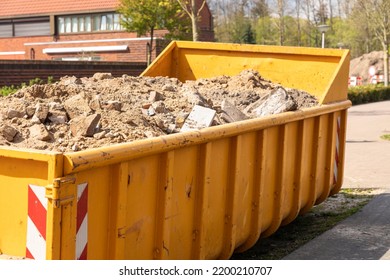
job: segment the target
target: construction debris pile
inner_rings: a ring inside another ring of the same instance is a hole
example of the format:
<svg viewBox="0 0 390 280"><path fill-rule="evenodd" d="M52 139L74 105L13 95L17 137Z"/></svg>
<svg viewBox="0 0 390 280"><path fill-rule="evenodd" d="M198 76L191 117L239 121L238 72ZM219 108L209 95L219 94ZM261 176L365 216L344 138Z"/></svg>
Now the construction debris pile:
<svg viewBox="0 0 390 280"><path fill-rule="evenodd" d="M124 75L119 78L114 78L108 73L98 73L89 78L63 77L60 81L53 84L35 85L23 88L11 96L0 97L0 145L63 152L71 152L158 136L227 123L300 109L318 105L316 98L301 90L284 88L280 85L264 79L256 71L246 70L235 76L222 76L182 83L177 78L157 77L136 77Z"/></svg>

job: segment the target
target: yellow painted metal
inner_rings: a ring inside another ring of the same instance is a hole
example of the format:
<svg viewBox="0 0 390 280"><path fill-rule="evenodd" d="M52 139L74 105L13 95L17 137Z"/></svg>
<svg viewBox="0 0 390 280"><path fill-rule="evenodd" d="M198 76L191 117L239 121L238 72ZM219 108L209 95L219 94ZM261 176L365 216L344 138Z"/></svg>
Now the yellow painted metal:
<svg viewBox="0 0 390 280"><path fill-rule="evenodd" d="M61 176L63 159L61 154L26 149L22 150L17 150L9 147L5 148L0 148L0 251L6 254L17 256L25 256L26 252L27 210L27 201L28 185L35 185L44 188L53 181L56 177ZM60 223L57 217L51 206L51 201L49 200L47 221L48 223L46 234L48 248L55 247L58 242L58 236L53 236L53 223ZM53 258L52 249L47 249L47 258Z"/></svg>
<svg viewBox="0 0 390 280"><path fill-rule="evenodd" d="M319 203L341 187L343 154L340 154L339 175L336 185L333 180L337 118L341 119L341 144L344 138L346 111L350 104L349 100L314 108L209 128L198 131L166 136L64 155L64 175L77 174L77 184L88 180L90 188L89 230L94 233L89 236L89 258L96 259L212 259L229 258L234 250L242 251L251 247L259 238L271 235L283 224L291 222L300 212L309 210L314 204Z"/></svg>
<svg viewBox="0 0 390 280"><path fill-rule="evenodd" d="M307 87L315 90L325 104L317 107L192 131L71 153L60 154L37 151L0 148L0 249L4 254L24 256L26 243L27 197L27 185L32 184L44 187L49 203L47 218L47 259L74 259L76 249L77 185L88 183L88 259L227 259L235 251L243 251L253 246L259 238L269 236L281 226L294 220L299 213L305 212L339 190L342 186L347 109L351 106L344 91L345 75L348 54L343 51L274 47L244 46L224 44L196 44L174 41L145 74L176 76L183 79L229 74L257 65L267 68L264 75L268 78L280 76L288 85L315 83ZM295 73L303 76L303 80L287 76L292 70L278 72L276 66L296 69ZM335 161L337 137L340 143L338 152L339 162ZM211 64L224 58L223 67ZM202 55L208 56L211 63L205 63ZM312 80L307 80L309 71L313 71Z"/></svg>
<svg viewBox="0 0 390 280"><path fill-rule="evenodd" d="M346 100L348 86L349 64L349 50L294 47L248 45L202 42L195 42L173 41L161 54L142 74L146 76L164 76L175 77L182 81L203 78L208 78L220 75L235 75L245 69L255 69L264 77L287 87L305 90L318 97L321 104Z"/></svg>

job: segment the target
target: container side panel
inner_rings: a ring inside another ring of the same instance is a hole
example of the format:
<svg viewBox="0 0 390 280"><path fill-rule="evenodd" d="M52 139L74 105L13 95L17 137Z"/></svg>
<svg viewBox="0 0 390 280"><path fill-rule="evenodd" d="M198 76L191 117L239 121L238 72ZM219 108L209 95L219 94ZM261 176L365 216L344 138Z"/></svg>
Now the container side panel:
<svg viewBox="0 0 390 280"><path fill-rule="evenodd" d="M262 187L262 181L265 177L263 166L264 166L263 147L263 131L257 131L250 134L253 139L246 143L250 148L247 152L252 156L253 161L246 167L249 168L253 178L251 189L252 194L251 195L250 208L251 212L250 219L250 230L249 234L244 243L236 248L236 252L242 252L250 248L255 245L259 238L262 231L261 225L262 221L262 212L263 208L260 205L260 199L262 195L263 188Z"/></svg>
<svg viewBox="0 0 390 280"><path fill-rule="evenodd" d="M318 154L321 146L320 144L323 140L319 138L320 132L320 128L321 126L320 119L318 116L313 118L313 125L312 127L313 131L312 138L309 140L311 141L309 145L312 149L308 162L310 163L309 167L310 173L308 177L305 177L305 181L308 185L307 184L308 194L308 198L305 205L301 210L301 213L305 213L311 209L314 205L317 198L318 178L318 174L319 164L323 163L319 163Z"/></svg>
<svg viewBox="0 0 390 280"><path fill-rule="evenodd" d="M212 142L207 156L211 162L209 169L205 171L206 173L204 193L202 240L202 247L203 255L205 259L215 259L219 258L223 249L224 234L226 206L227 187L229 178L228 174L229 158L229 139L223 139Z"/></svg>
<svg viewBox="0 0 390 280"><path fill-rule="evenodd" d="M313 145L315 121L313 118L303 120L303 124L302 133L303 134L302 141L302 150L301 171L299 183L300 185L300 209L304 208L311 203L310 202L314 188L314 175L312 172L312 159L314 155L315 151L315 146Z"/></svg>
<svg viewBox="0 0 390 280"><path fill-rule="evenodd" d="M265 163L264 167L266 176L264 179L263 192L261 199L261 205L263 208L263 221L262 225L263 231L262 235L265 237L268 236L274 232L274 228L279 226L281 221L281 197L280 175L281 165L283 161L281 149L284 148L280 145L281 141L280 128L276 126L264 130L264 151Z"/></svg>
<svg viewBox="0 0 390 280"><path fill-rule="evenodd" d="M252 69L257 70L266 78L288 87L303 89L317 96L321 104L345 100L347 96L350 54L348 50L322 49L295 47L268 46L216 43L193 42L173 41L142 75L153 76L167 75L178 78L182 81L213 77L221 75L235 75L245 69Z"/></svg>
<svg viewBox="0 0 390 280"><path fill-rule="evenodd" d="M70 203L65 205L61 207L61 238L60 245L61 249L60 254L60 260L76 260L76 225L77 211L75 203Z"/></svg>
<svg viewBox="0 0 390 280"><path fill-rule="evenodd" d="M236 246L237 229L238 230L235 218L237 209L236 207L235 200L236 195L235 193L237 173L237 156L239 152L238 137L234 136L229 138L228 160L228 164L227 168L225 175L227 178L226 194L225 209L225 221L223 237L224 237L224 241L222 250L221 254L218 258L225 259L229 258Z"/></svg>
<svg viewBox="0 0 390 280"><path fill-rule="evenodd" d="M302 203L302 182L301 177L303 172L304 172L303 168L308 168L303 164L304 142L304 121L299 121L287 124L288 130L288 147L285 153L292 154L294 159L290 158L289 164L286 164L284 168L288 169L292 169L288 176L284 180L289 187L291 191L288 199L291 199L291 207L289 213L284 218L282 225L286 225L295 219L299 213ZM292 145L293 142L296 145Z"/></svg>
<svg viewBox="0 0 390 280"><path fill-rule="evenodd" d="M82 184L88 184L88 191L87 212L88 216L87 229L88 234L87 239L87 259L108 259L108 238L110 221L116 213L116 209L110 209L110 201L112 198L112 189L119 187L112 184L117 181L113 179L114 170L119 165L108 166L92 169L82 172L76 174L76 186ZM77 211L77 207L72 204L67 206L63 211L63 219L75 219L67 222L70 228L63 228L63 238L62 242L65 247L62 253L62 259L75 259L76 248L75 237L77 233L76 228ZM77 190L75 190L77 197Z"/></svg>
<svg viewBox="0 0 390 280"><path fill-rule="evenodd" d="M339 159L340 141L340 123L341 119L340 116L340 112L335 112L330 115L329 129L330 135L327 137L332 137L328 141L328 159L330 163L328 165L330 166L329 175L330 176L329 181L330 189L329 191L329 197L336 188L337 176L338 163Z"/></svg>
<svg viewBox="0 0 390 280"><path fill-rule="evenodd" d="M343 179L344 173L345 149L347 122L347 110L343 110L335 113L336 117L336 136L337 140L335 140L338 145L334 147L335 155L335 160L337 159L337 161L334 165L335 182L334 183L335 185L330 194L334 194L338 192L342 186ZM336 155L337 153L337 157L336 159Z"/></svg>
<svg viewBox="0 0 390 280"><path fill-rule="evenodd" d="M254 190L254 185L255 176L254 172L259 172L260 170L255 171L253 166L256 166L256 148L257 140L256 133L247 133L238 137L236 160L236 172L234 194L235 194L234 213L235 224L238 229L236 236L235 247L239 247L247 241L251 233L252 211L252 205Z"/></svg>
<svg viewBox="0 0 390 280"><path fill-rule="evenodd" d="M149 76L174 76L176 72L173 72L177 67L176 63L178 63L176 53L177 53L176 42L171 42L163 51L158 57L158 59L155 59L152 63L148 68L146 72L145 70L140 76L144 76L147 71L148 75Z"/></svg>
<svg viewBox="0 0 390 280"><path fill-rule="evenodd" d="M48 230L47 235L47 259L52 260L59 260L61 257L61 228L62 224L61 217L62 213L61 208L55 208L53 202L50 198L48 202L47 221ZM55 179L63 176L63 154L58 154L49 160L48 175L48 179L49 185L53 183Z"/></svg>
<svg viewBox="0 0 390 280"><path fill-rule="evenodd" d="M336 188L340 189L342 185L344 173L345 155L346 138L347 122L347 111L346 109L340 112L340 134L339 138L340 142L339 163L340 164L337 183L337 187Z"/></svg>
<svg viewBox="0 0 390 280"><path fill-rule="evenodd" d="M240 52L222 51L214 53L209 51L184 49L179 51L179 80L183 81L188 80L194 80L200 78L208 78L221 75L238 75L242 70L249 69L256 70L264 77L287 87L303 89L320 98L328 88L330 77L333 76L340 60L338 57L321 57L300 55Z"/></svg>
<svg viewBox="0 0 390 280"><path fill-rule="evenodd" d="M92 170L90 174L85 174L85 177L81 176L78 179L80 184L85 182L88 183L89 188L88 193L88 259L104 259L107 255L107 244L109 221L115 213L115 209L110 209L110 199L112 198L111 193L113 188L117 188L119 187L113 184L113 170L109 169L118 167L114 165L109 167ZM94 207L94 205L99 205L99 207Z"/></svg>
<svg viewBox="0 0 390 280"><path fill-rule="evenodd" d="M0 178L17 178L25 180L29 180L29 182L42 182L43 180L47 180L48 176L48 163L44 161L38 161L12 158L8 157L0 157Z"/></svg>
<svg viewBox="0 0 390 280"><path fill-rule="evenodd" d="M348 87L349 72L350 58L350 53L348 52L342 56L338 66L335 72L333 77L329 81L329 89L327 90L330 94L323 95L320 101L321 104L325 104L338 101L342 101L347 99Z"/></svg>
<svg viewBox="0 0 390 280"><path fill-rule="evenodd" d="M2 253L17 256L26 256L26 243L27 219L28 215L27 211L28 203L28 185L45 186L48 184L47 178L48 174L48 166L47 162L41 161L35 161L31 159L20 159L9 157L4 157L0 156L0 249Z"/></svg>
<svg viewBox="0 0 390 280"><path fill-rule="evenodd" d="M192 252L191 259L207 259L208 255L211 250L204 246L205 243L204 232L205 225L204 225L206 210L206 188L208 188L208 183L211 176L210 172L212 161L211 155L212 147L212 142L207 143L199 145L198 165L197 186L197 195L195 199L195 205L194 226L193 233Z"/></svg>
<svg viewBox="0 0 390 280"><path fill-rule="evenodd" d="M175 150L172 169L167 172L172 172L172 177L169 177L169 183L166 190L165 204L164 227L163 254L163 259L191 259L191 253L193 235L195 208L195 200L197 193L196 183L198 182L198 155L199 151L198 146L192 146Z"/></svg>
<svg viewBox="0 0 390 280"><path fill-rule="evenodd" d="M168 190L171 185L172 178L174 178L174 163L175 153L172 151L161 154L160 158L159 169L159 173L158 178L160 186L158 190L156 212L156 234L154 244L155 244L154 255L154 259L163 259L166 253L165 244L166 236L165 232L170 230L166 228L165 216L168 206L166 202L169 194Z"/></svg>
<svg viewBox="0 0 390 280"><path fill-rule="evenodd" d="M159 156L152 156L130 161L128 166L129 182L127 193L126 208L126 224L123 232L124 236L119 236L126 239L125 246L124 259L153 259L153 254L155 242L156 234L161 234L156 227L156 220L160 220L164 218L164 213L157 212L157 197L159 189L165 186L159 182Z"/></svg>
<svg viewBox="0 0 390 280"><path fill-rule="evenodd" d="M329 118L327 113L318 117L318 134L317 157L315 158L317 169L315 184L315 201L317 201L325 192L328 196L329 190L329 186L324 185L325 178L329 175L329 167L326 165L328 164L327 160L328 136L328 132L329 124L328 126ZM331 134L332 136L332 131Z"/></svg>
<svg viewBox="0 0 390 280"><path fill-rule="evenodd" d="M298 134L299 122L293 122L285 125L285 129L283 143L283 163L281 172L282 180L281 184L282 189L281 194L283 196L282 211L282 215L283 223L288 223L293 217L295 218L298 213L297 208L298 210L298 185L295 174L299 171L299 165L296 164L300 149L298 141Z"/></svg>
<svg viewBox="0 0 390 280"><path fill-rule="evenodd" d="M335 148L336 144L337 124L337 118L334 113L330 113L325 115L327 120L327 131L325 135L325 142L326 147L324 147L325 153L324 151L323 160L325 163L324 176L322 184L323 184L323 190L320 195L317 199L316 204L323 202L330 194L334 186L335 179L334 178L334 171L333 173L335 162Z"/></svg>
<svg viewBox="0 0 390 280"><path fill-rule="evenodd" d="M212 128L172 137L168 137L153 141L118 146L118 150L106 148L119 158L96 164L103 150L88 154L70 155L78 159L83 155L92 160L74 175L77 179L76 185L87 183L89 187L88 228L88 259L228 259L234 250L241 251L253 245L259 237L265 237L275 232L279 227L295 218L298 211L303 212L310 210L318 198L329 192L333 158L337 114L326 116L307 110L311 114L291 113L251 121L252 125L240 132L240 124L218 128L218 134ZM326 105L318 109L324 112L332 112L333 105ZM340 132L345 128L344 114L340 114ZM72 220L76 209L68 208L73 212L63 217ZM69 233L68 247L74 246ZM263 126L257 128L257 121ZM346 136L341 133L340 139Z"/></svg>
<svg viewBox="0 0 390 280"><path fill-rule="evenodd" d="M111 196L110 203L110 209L115 212L110 215L109 228L109 239L107 243L108 249L108 259L125 259L125 248L126 240L125 236L127 228L126 226L127 212L127 193L129 186L130 182L129 169L129 161L124 161L114 165L112 169L112 185L116 187L110 189Z"/></svg>

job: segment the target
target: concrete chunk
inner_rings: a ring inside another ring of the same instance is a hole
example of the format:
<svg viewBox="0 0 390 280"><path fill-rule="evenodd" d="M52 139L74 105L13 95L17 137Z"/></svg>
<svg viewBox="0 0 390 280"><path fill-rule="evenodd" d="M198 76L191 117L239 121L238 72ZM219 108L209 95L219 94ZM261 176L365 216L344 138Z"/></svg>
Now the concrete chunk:
<svg viewBox="0 0 390 280"><path fill-rule="evenodd" d="M35 114L36 108L33 106L30 106L26 107L26 114L28 118L34 117L32 116Z"/></svg>
<svg viewBox="0 0 390 280"><path fill-rule="evenodd" d="M182 132L199 129L211 126L212 123L216 114L215 110L197 105L195 105L186 120L180 131Z"/></svg>
<svg viewBox="0 0 390 280"><path fill-rule="evenodd" d="M31 137L35 139L43 141L47 141L51 140L51 136L49 132L47 131L46 127L42 124L35 124L29 128L30 136Z"/></svg>
<svg viewBox="0 0 390 280"><path fill-rule="evenodd" d="M225 121L229 123L233 122L240 121L248 119L248 118L245 114L235 107L235 106L225 99L225 100L222 101L221 106L222 111L221 118L225 120Z"/></svg>
<svg viewBox="0 0 390 280"><path fill-rule="evenodd" d="M100 109L101 109L100 99L101 99L99 95L95 95L95 97L94 95L89 103L89 107L93 110L96 111Z"/></svg>
<svg viewBox="0 0 390 280"><path fill-rule="evenodd" d="M156 91L151 91L149 97L148 101L152 103L158 101L163 100L163 98L162 94Z"/></svg>
<svg viewBox="0 0 390 280"><path fill-rule="evenodd" d="M61 81L61 84L65 85L65 86L81 84L82 83L80 79L74 76L64 76L66 77L62 77L60 83Z"/></svg>
<svg viewBox="0 0 390 280"><path fill-rule="evenodd" d="M5 126L1 128L1 131L3 136L7 141L11 142L15 139L14 138L18 132L19 131L15 128L11 126L7 125L5 125Z"/></svg>
<svg viewBox="0 0 390 280"><path fill-rule="evenodd" d="M20 108L12 108L7 111L6 115L8 119L19 118L23 118L25 114L25 111Z"/></svg>
<svg viewBox="0 0 390 280"><path fill-rule="evenodd" d="M50 110L48 119L54 124L63 124L67 122L68 122L68 118L66 112L62 111L51 111Z"/></svg>
<svg viewBox="0 0 390 280"><path fill-rule="evenodd" d="M206 104L207 104L207 100L202 96L196 88L189 86L184 84L180 91L180 94L187 98L188 102L193 105L198 105L202 106Z"/></svg>
<svg viewBox="0 0 390 280"><path fill-rule="evenodd" d="M106 109L111 110L121 111L122 107L122 103L120 101L114 100L109 100L111 101L107 101L102 107Z"/></svg>
<svg viewBox="0 0 390 280"><path fill-rule="evenodd" d="M47 104L45 104L37 103L35 112L33 117L37 118L42 123L44 123L47 117L49 112L49 108Z"/></svg>
<svg viewBox="0 0 390 280"><path fill-rule="evenodd" d="M82 115L86 115L90 113L91 109L89 105L87 100L86 100L80 95L76 95L71 97L64 102L64 106L66 111L71 119Z"/></svg>
<svg viewBox="0 0 390 280"><path fill-rule="evenodd" d="M103 73L97 72L99 73L95 73L93 76L93 79L99 81L99 80L110 79L112 78L112 74L110 73Z"/></svg>
<svg viewBox="0 0 390 280"><path fill-rule="evenodd" d="M276 90L272 91L268 99L261 104L260 106L253 110L253 111L257 117L266 116L268 115L277 114L289 111L295 110L297 106L296 102L294 101L292 97L288 95L286 91L282 88L277 88Z"/></svg>
<svg viewBox="0 0 390 280"><path fill-rule="evenodd" d="M85 136L92 137L94 134L97 126L100 120L101 116L100 114L95 114L85 117L81 116L76 118L71 121L70 125L70 129L73 136Z"/></svg>
<svg viewBox="0 0 390 280"><path fill-rule="evenodd" d="M156 101L158 102L154 102L152 105L153 108L156 113L164 113L166 112L166 108L164 102L160 101Z"/></svg>
<svg viewBox="0 0 390 280"><path fill-rule="evenodd" d="M170 84L167 84L163 86L162 89L163 91L167 91L174 92L176 90L174 86Z"/></svg>

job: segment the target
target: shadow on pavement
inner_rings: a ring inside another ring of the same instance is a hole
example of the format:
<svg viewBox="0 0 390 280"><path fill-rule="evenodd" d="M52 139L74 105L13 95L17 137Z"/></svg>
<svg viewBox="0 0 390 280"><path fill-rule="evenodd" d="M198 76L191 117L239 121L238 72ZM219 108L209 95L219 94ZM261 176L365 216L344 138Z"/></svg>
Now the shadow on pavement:
<svg viewBox="0 0 390 280"><path fill-rule="evenodd" d="M390 259L390 192L380 194L375 197L359 212L351 216L331 229L306 244L284 258L287 260L369 260Z"/></svg>

